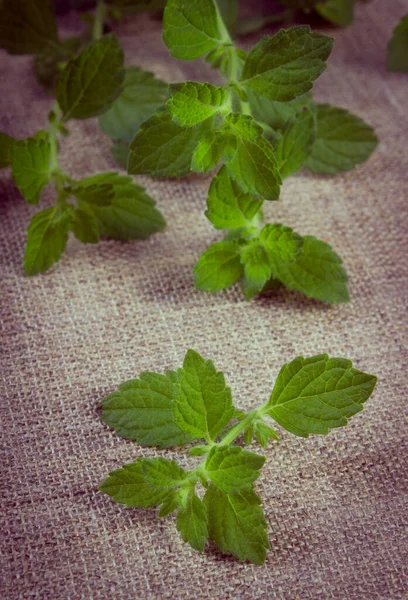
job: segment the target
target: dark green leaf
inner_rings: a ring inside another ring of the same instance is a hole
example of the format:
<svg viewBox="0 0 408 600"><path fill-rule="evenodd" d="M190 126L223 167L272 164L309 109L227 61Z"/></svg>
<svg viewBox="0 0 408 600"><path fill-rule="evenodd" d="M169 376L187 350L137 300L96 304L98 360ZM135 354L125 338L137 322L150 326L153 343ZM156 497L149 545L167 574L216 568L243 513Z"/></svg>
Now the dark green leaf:
<svg viewBox="0 0 408 600"><path fill-rule="evenodd" d="M219 447L215 446L211 450L205 462L205 469L208 476L215 485L222 491L228 493L234 493L252 486L252 483L259 477L261 469L265 461L265 456L261 456L251 452L243 450L241 446L229 446Z"/></svg>
<svg viewBox="0 0 408 600"><path fill-rule="evenodd" d="M41 134L26 139L15 141L11 149L11 158L12 176L19 190L28 203L33 204L37 204L42 190L51 180L52 176L50 168L51 149L48 139L44 139Z"/></svg>
<svg viewBox="0 0 408 600"><path fill-rule="evenodd" d="M113 140L120 140L129 143L138 131L141 124L152 116L158 108L166 102L168 94L168 84L156 78L154 74L134 66L125 68L125 75L123 91L110 107L99 119L100 126Z"/></svg>
<svg viewBox="0 0 408 600"><path fill-rule="evenodd" d="M305 108L311 108L312 102L312 94L308 93L300 96L288 102L277 102L264 97L252 90L248 90L248 97L253 117L258 121L266 124L273 129L283 129L289 120Z"/></svg>
<svg viewBox="0 0 408 600"><path fill-rule="evenodd" d="M275 152L279 170L282 178L285 178L301 168L310 154L315 140L315 128L313 115L309 110L305 109L296 115L293 120L289 121L284 128L280 137L275 146Z"/></svg>
<svg viewBox="0 0 408 600"><path fill-rule="evenodd" d="M189 173L192 157L195 149L204 133L212 129L213 119L209 119L191 128L184 128L174 122L170 113L166 107L159 110L147 121L143 124L130 145L130 153L128 165L128 172L132 174L148 174L158 178L181 177Z"/></svg>
<svg viewBox="0 0 408 600"><path fill-rule="evenodd" d="M324 2L316 4L315 8L320 15L337 26L345 27L352 24L354 16L354 4L356 0L327 0Z"/></svg>
<svg viewBox="0 0 408 600"><path fill-rule="evenodd" d="M16 140L16 139L3 132L0 132L0 169L5 168L11 166L11 154L12 148Z"/></svg>
<svg viewBox="0 0 408 600"><path fill-rule="evenodd" d="M40 52L51 42L58 46L58 36L56 20L49 0L2 0L0 7L0 47L12 54L35 54Z"/></svg>
<svg viewBox="0 0 408 600"><path fill-rule="evenodd" d="M408 13L400 21L395 29L394 29L392 37L388 44L387 51L387 68L389 71L402 72L408 72Z"/></svg>
<svg viewBox="0 0 408 600"><path fill-rule="evenodd" d="M72 216L72 206L66 206L62 211L58 211L55 207L48 208L36 214L33 218L28 228L28 233L24 261L25 271L27 275L33 275L46 271L55 263L59 260L65 248L68 238L68 233Z"/></svg>
<svg viewBox="0 0 408 600"><path fill-rule="evenodd" d="M177 529L181 534L184 542L188 543L196 550L203 552L206 540L208 536L207 522L208 520L206 507L202 501L193 493L191 493L188 499L186 508L180 508L177 514Z"/></svg>
<svg viewBox="0 0 408 600"><path fill-rule="evenodd" d="M76 57L70 61L59 76L56 87L57 100L62 111L64 121L71 118L84 119L101 114L108 109L121 92L124 78L124 71L123 66L124 56L123 51L115 35L109 34L93 42Z"/></svg>
<svg viewBox="0 0 408 600"><path fill-rule="evenodd" d="M79 209L75 209L73 212L70 227L77 239L84 243L97 243L99 240L99 232L95 221L91 214Z"/></svg>
<svg viewBox="0 0 408 600"><path fill-rule="evenodd" d="M330 54L333 46L333 39L316 32L311 32L309 26L297 26L286 30L282 29L272 37L266 36L249 52L243 70L241 78L241 84L270 99L284 102L306 93L312 88L313 82L326 68L325 62Z"/></svg>

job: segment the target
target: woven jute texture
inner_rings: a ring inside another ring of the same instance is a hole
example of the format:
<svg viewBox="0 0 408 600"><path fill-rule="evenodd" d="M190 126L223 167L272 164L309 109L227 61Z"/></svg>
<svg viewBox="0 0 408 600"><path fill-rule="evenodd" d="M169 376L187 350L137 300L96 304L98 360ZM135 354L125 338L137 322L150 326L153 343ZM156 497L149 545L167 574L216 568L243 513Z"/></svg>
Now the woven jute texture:
<svg viewBox="0 0 408 600"><path fill-rule="evenodd" d="M350 303L330 307L285 290L245 303L238 288L213 296L193 290L192 265L209 244L221 238L203 215L210 177L192 176L180 181L155 181L147 177L137 178L156 199L168 222L167 230L146 240L123 244L108 240L88 247L71 240L62 261L47 274L28 279L23 273L22 260L27 225L36 208L25 204L6 170L1 172L1 370L2 507L1 544L1 598L50 600L163 599L397 600L407 597L407 443L406 439L407 371L407 114L408 76L384 71L386 43L408 5L402 0L378 0L359 6L354 26L334 33L337 40L327 71L318 82L316 98L350 109L375 127L381 142L369 161L351 172L332 178L312 176L303 171L284 182L281 201L265 205L266 217L327 241L343 258L350 277ZM196 349L225 372L237 405L247 410L266 400L281 365L301 354L306 356L324 352L351 358L359 369L379 375L378 387L364 410L343 429L304 440L282 431L281 441L268 446L266 466L256 488L264 502L271 548L265 566L254 566L221 554L210 543L202 555L183 543L176 530L174 515L158 520L154 510L127 509L96 490L109 471L140 456L180 457L181 465L193 465L195 460L175 451L148 450L118 437L101 422L98 408L101 398L121 382L147 370L160 372L179 366L188 347ZM31 59L0 54L1 129L17 137L25 137L44 126L52 101L34 81ZM170 81L212 76L204 62L189 64L170 59L160 37L160 22L143 16L127 22L118 29L129 64L139 64ZM74 178L114 169L107 139L94 120L72 123L70 136L63 143L62 164ZM78 19L70 13L61 23L67 34L78 29ZM43 208L53 200L52 188L41 203ZM249 45L259 36L244 40Z"/></svg>

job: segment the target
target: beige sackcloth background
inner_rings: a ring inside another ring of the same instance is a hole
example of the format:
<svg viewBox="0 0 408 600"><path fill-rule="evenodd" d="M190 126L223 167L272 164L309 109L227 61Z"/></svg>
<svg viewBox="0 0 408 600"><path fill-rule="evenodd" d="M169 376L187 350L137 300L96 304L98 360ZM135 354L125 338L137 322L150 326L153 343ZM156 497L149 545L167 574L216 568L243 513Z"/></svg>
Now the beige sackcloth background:
<svg viewBox="0 0 408 600"><path fill-rule="evenodd" d="M237 288L212 296L193 289L192 266L205 247L222 237L203 216L210 176L192 176L180 181L156 181L147 177L136 178L155 197L168 222L167 230L146 240L124 244L110 241L84 246L72 239L61 262L47 274L27 279L21 269L27 224L37 209L26 204L11 181L9 171L0 172L1 215L2 455L1 598L5 600L160 599L398 600L407 597L407 411L407 147L408 75L387 73L384 66L387 39L408 6L404 0L377 0L358 7L355 25L344 30L328 30L338 38L328 68L316 87L317 99L348 108L374 125L381 142L370 160L353 171L333 178L313 176L303 171L284 182L281 201L264 205L268 221L282 221L302 234L312 234L330 243L343 258L350 277L351 303L331 307L286 290L246 303ZM195 464L181 452L144 448L118 437L101 422L98 411L99 400L121 382L147 370L160 372L178 367L190 346L224 370L237 406L248 409L266 400L282 364L301 354L306 356L324 352L353 359L356 367L380 376L375 394L346 428L304 441L282 431L281 443L271 443L266 451L267 461L256 488L263 500L271 546L265 566L255 566L220 554L211 543L201 555L182 542L172 515L159 521L154 510L127 509L96 490L109 471L140 456L179 457L182 465ZM1 129L21 138L44 126L52 102L35 82L30 57L13 57L0 53ZM206 78L211 71L203 62L185 63L170 59L160 36L160 22L148 17L133 19L117 29L129 64L138 64L171 81ZM71 123L72 135L63 142L62 162L71 175L79 177L116 168L109 154L109 141L93 120ZM71 13L60 22L68 34L77 29L77 17ZM51 188L41 203L43 209L54 196ZM259 38L257 33L244 41L250 45Z"/></svg>

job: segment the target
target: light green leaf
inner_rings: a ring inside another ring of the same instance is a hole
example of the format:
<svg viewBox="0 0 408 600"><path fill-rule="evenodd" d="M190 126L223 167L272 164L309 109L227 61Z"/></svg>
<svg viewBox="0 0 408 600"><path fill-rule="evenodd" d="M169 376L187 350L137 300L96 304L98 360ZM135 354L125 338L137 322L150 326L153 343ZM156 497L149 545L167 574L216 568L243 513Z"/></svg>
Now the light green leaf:
<svg viewBox="0 0 408 600"><path fill-rule="evenodd" d="M191 128L184 128L174 122L170 113L166 107L159 110L147 121L143 124L130 145L130 153L128 165L128 172L132 174L147 174L158 178L181 177L189 173L192 157L195 149L204 133L212 129L213 123L212 118Z"/></svg>
<svg viewBox="0 0 408 600"><path fill-rule="evenodd" d="M243 273L243 269L240 259L240 249L238 245L232 242L223 241L211 245L202 255L194 267L194 282L197 289L214 293L227 288L231 286L239 280Z"/></svg>
<svg viewBox="0 0 408 600"><path fill-rule="evenodd" d="M55 263L59 260L65 248L68 239L68 235L72 214L72 206L66 206L60 213L54 206L39 212L33 217L28 228L27 242L24 259L24 264L26 275L33 275L46 271Z"/></svg>
<svg viewBox="0 0 408 600"><path fill-rule="evenodd" d="M80 201L97 206L110 206L115 195L115 191L114 184L118 184L131 181L131 179L120 175L114 172L108 172L95 175L73 182L66 188L68 192L76 197Z"/></svg>
<svg viewBox="0 0 408 600"><path fill-rule="evenodd" d="M316 122L316 139L313 145L311 153L304 165L314 173L335 174L342 171L346 171L367 160L376 147L378 140L372 127L367 124L360 118L343 109L324 104L317 105Z"/></svg>
<svg viewBox="0 0 408 600"><path fill-rule="evenodd" d="M156 78L154 74L137 67L126 67L123 90L107 111L99 117L99 123L104 132L113 139L130 143L139 129L141 124L152 116L160 106L166 102L168 94L168 87L167 83Z"/></svg>
<svg viewBox="0 0 408 600"><path fill-rule="evenodd" d="M88 213L79 209L75 209L73 212L70 227L77 239L84 243L97 243L99 240L99 232L94 218Z"/></svg>
<svg viewBox="0 0 408 600"><path fill-rule="evenodd" d="M192 60L200 57L221 45L231 41L218 13L216 5L213 0L202 0L198 3L187 0L168 0L163 19L163 38L170 51L171 56L184 60Z"/></svg>
<svg viewBox="0 0 408 600"><path fill-rule="evenodd" d="M272 37L266 36L248 53L241 77L241 83L246 89L250 88L269 99L284 102L306 93L312 88L313 82L326 68L325 62L330 54L333 46L333 39L315 32L311 32L309 26L297 26L286 30L282 29Z"/></svg>
<svg viewBox="0 0 408 600"><path fill-rule="evenodd" d="M218 489L215 485L210 485L204 497L204 503L207 507L209 536L219 547L222 552L229 552L241 560L249 560L257 564L264 564L267 551L269 544L266 532L267 525L261 505L261 500L251 488L234 494L227 494Z"/></svg>
<svg viewBox="0 0 408 600"><path fill-rule="evenodd" d="M325 2L319 3L315 6L316 11L324 18L338 26L345 27L352 24L354 16L354 6L355 0L326 0Z"/></svg>
<svg viewBox="0 0 408 600"><path fill-rule="evenodd" d="M236 151L233 155L223 156L230 174L244 191L268 200L275 200L279 198L281 181L273 148L263 135L262 128L258 126L250 115L230 114L225 120L226 127L235 135L237 140Z"/></svg>
<svg viewBox="0 0 408 600"><path fill-rule="evenodd" d="M177 529L180 532L184 542L188 543L196 550L203 552L206 540L208 536L207 522L208 522L206 506L204 504L194 493L189 495L186 508L179 509L177 516Z"/></svg>
<svg viewBox="0 0 408 600"><path fill-rule="evenodd" d="M241 446L230 446L218 447L214 446L211 450L206 460L205 469L208 476L215 485L222 491L228 493L234 493L252 486L252 483L259 477L261 469L265 461L265 456L261 456L251 452L243 450Z"/></svg>
<svg viewBox="0 0 408 600"><path fill-rule="evenodd" d="M303 238L289 227L284 226L280 224L266 224L263 228L260 234L260 239L267 254L273 260L274 258L285 262L291 262L295 260L301 252L303 247Z"/></svg>
<svg viewBox="0 0 408 600"><path fill-rule="evenodd" d="M155 205L155 201L147 194L145 188L135 183L132 178L114 173L96 175L87 180L95 180L99 177L110 186L107 176L111 178L114 193L113 198L109 199L109 205L90 204L89 200L80 202L80 208L90 214L95 218L100 235L123 241L134 239L145 239L154 233L162 230L166 224L164 218ZM100 200L106 200L107 196L102 196Z"/></svg>
<svg viewBox="0 0 408 600"><path fill-rule="evenodd" d="M253 425L255 436L259 444L264 448L266 448L268 443L269 439L273 439L277 440L279 437L274 430L267 425L261 421L256 421Z"/></svg>
<svg viewBox="0 0 408 600"><path fill-rule="evenodd" d="M279 102L271 100L257 93L253 90L249 89L247 93L252 115L259 122L266 124L273 129L283 129L288 121L305 108L311 108L312 102L312 93L309 92L294 99L288 102Z"/></svg>
<svg viewBox="0 0 408 600"><path fill-rule="evenodd" d="M175 122L183 127L191 127L206 120L210 117L226 110L227 106L228 94L225 88L215 86L209 83L201 83L190 81L180 84L175 84L170 86L170 97L167 103L167 106Z"/></svg>
<svg viewBox="0 0 408 600"><path fill-rule="evenodd" d="M349 298L347 287L347 275L342 265L342 261L329 245L311 236L305 236L303 240L303 250L294 262L286 262L276 259L272 259L273 277L281 281L287 288L298 291L308 296L328 303L347 302Z"/></svg>
<svg viewBox="0 0 408 600"><path fill-rule="evenodd" d="M107 396L102 402L103 411L102 418L105 423L114 429L118 436L137 441L140 445L167 447L186 445L192 438L178 427L174 421L173 412L174 404L180 392L174 373L167 371L165 375L145 372L141 374L139 379L131 380L120 385L117 391Z"/></svg>
<svg viewBox="0 0 408 600"><path fill-rule="evenodd" d="M305 358L299 357L283 366L279 374L269 401L264 410L283 427L298 436L307 437L311 434L327 434L331 428L347 425L347 419L362 410L364 402L369 398L373 391L377 381L377 377L362 372L352 367L352 361L341 358L331 358L326 354Z"/></svg>
<svg viewBox="0 0 408 600"><path fill-rule="evenodd" d="M58 46L58 37L56 20L49 0L2 0L0 7L0 48L3 48L11 54L35 54L42 51L45 46L51 41Z"/></svg>
<svg viewBox="0 0 408 600"><path fill-rule="evenodd" d="M0 132L0 169L5 168L11 166L11 151L13 146L16 141L16 139L3 132Z"/></svg>
<svg viewBox="0 0 408 600"><path fill-rule="evenodd" d="M205 172L215 167L222 159L227 135L220 131L208 131L203 135L196 148L193 155L191 165L191 170L195 172Z"/></svg>
<svg viewBox="0 0 408 600"><path fill-rule="evenodd" d="M275 152L281 177L285 178L301 168L310 154L315 140L315 128L313 115L309 110L305 109L296 115L293 120L289 121L284 128L280 137L275 146Z"/></svg>
<svg viewBox="0 0 408 600"><path fill-rule="evenodd" d="M217 372L212 361L203 359L198 353L190 349L187 353L183 363L183 368L178 370L178 381L181 391L176 400L174 408L174 419L179 428L195 438L203 438L209 441L214 440L230 421L234 414L234 408L232 404L231 391L226 385L224 376L222 372Z"/></svg>
<svg viewBox="0 0 408 600"><path fill-rule="evenodd" d="M50 144L47 139L43 139L38 135L35 137L31 137L24 140L19 140L14 143L11 149L11 158L12 176L19 190L28 203L33 204L37 204L42 190L51 180L50 162L51 152Z"/></svg>
<svg viewBox="0 0 408 600"><path fill-rule="evenodd" d="M108 109L121 92L124 78L124 71L123 67L124 55L118 40L115 35L109 34L93 42L87 47L75 58L70 60L59 76L56 87L57 100L63 113L63 120L65 121L71 118L84 119L101 114Z"/></svg>
<svg viewBox="0 0 408 600"><path fill-rule="evenodd" d="M393 32L392 38L390 40L387 47L387 68L389 71L402 72L408 72L408 14L406 14L397 25Z"/></svg>
<svg viewBox="0 0 408 600"><path fill-rule="evenodd" d="M248 293L250 298L251 296L256 294L251 293L256 289L258 294L270 278L272 272L267 253L259 239L254 239L241 247L241 261L244 266L244 272L246 283L244 292ZM249 285L251 288L251 292L247 289Z"/></svg>
<svg viewBox="0 0 408 600"><path fill-rule="evenodd" d="M187 473L178 466L176 462L161 458L149 459L139 458L133 463L127 464L117 470L112 471L99 489L113 498L116 502L134 507L149 507L160 504L173 495L174 491L182 487Z"/></svg>
<svg viewBox="0 0 408 600"><path fill-rule="evenodd" d="M244 192L239 186L229 175L227 167L224 165L211 183L207 199L207 210L205 214L215 227L219 229L229 229L249 226L259 211L263 203L262 200Z"/></svg>

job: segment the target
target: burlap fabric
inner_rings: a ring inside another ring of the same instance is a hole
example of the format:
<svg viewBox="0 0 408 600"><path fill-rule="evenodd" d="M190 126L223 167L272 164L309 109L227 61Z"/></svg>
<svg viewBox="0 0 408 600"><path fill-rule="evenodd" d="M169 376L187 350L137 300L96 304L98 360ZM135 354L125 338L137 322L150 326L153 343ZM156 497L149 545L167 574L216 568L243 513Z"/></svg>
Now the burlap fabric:
<svg viewBox="0 0 408 600"><path fill-rule="evenodd" d="M396 22L408 7L403 0L378 0L359 7L354 27L335 32L337 41L329 67L317 86L318 99L351 109L375 126L381 142L373 157L358 169L335 178L313 177L304 171L284 182L281 202L266 204L266 217L328 241L344 259L350 278L351 303L329 307L284 290L246 304L237 288L214 296L192 290L192 264L210 243L221 238L203 215L209 176L192 176L178 182L138 178L158 202L169 223L166 230L147 241L124 244L108 241L86 248L72 239L60 264L46 275L26 279L21 268L26 226L36 209L25 204L6 171L1 172L2 362L2 444L1 490L3 498L1 555L2 599L210 599L395 600L406 598L407 463L406 459L407 321L407 75L386 73L384 66L386 44ZM183 465L194 463L177 452L145 449L115 436L99 419L98 403L117 384L145 370L159 371L179 366L189 346L210 358L226 373L237 405L246 409L266 400L281 364L297 356L324 352L352 358L357 367L380 376L378 387L363 413L355 417L347 428L303 441L283 431L281 441L267 447L267 462L257 488L264 501L271 547L265 566L253 566L222 555L210 544L203 555L191 550L178 536L173 515L159 521L154 510L127 509L96 490L108 472L140 456L178 457ZM35 82L30 58L0 55L1 129L23 138L44 125L51 101ZM160 23L143 17L118 29L129 63L139 64L170 80L208 77L208 69L202 63L188 64L170 59L160 37ZM72 135L64 142L62 164L76 177L115 168L109 153L109 142L93 120L71 124ZM77 19L70 14L62 23L68 31L77 29ZM48 190L43 207L52 200L53 190Z"/></svg>

